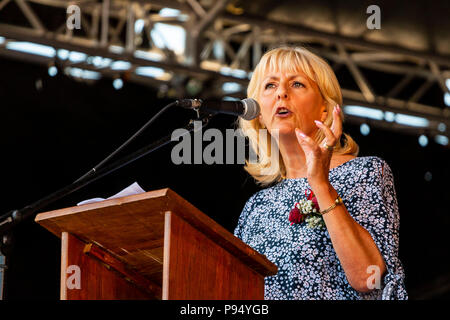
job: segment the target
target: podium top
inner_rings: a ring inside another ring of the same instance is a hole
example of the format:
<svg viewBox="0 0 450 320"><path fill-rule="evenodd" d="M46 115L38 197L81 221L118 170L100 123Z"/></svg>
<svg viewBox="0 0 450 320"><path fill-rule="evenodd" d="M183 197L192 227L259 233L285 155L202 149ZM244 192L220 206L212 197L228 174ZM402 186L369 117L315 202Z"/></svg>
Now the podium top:
<svg viewBox="0 0 450 320"><path fill-rule="evenodd" d="M231 253L237 258L257 272L265 276L276 274L278 268L264 256L260 254L239 239L169 188L165 188L140 194L46 212L37 215L35 221L59 237L64 232L71 233L83 241L97 244L143 275L153 279L160 278L162 272L165 222L165 212L172 212L206 235L213 241Z"/></svg>

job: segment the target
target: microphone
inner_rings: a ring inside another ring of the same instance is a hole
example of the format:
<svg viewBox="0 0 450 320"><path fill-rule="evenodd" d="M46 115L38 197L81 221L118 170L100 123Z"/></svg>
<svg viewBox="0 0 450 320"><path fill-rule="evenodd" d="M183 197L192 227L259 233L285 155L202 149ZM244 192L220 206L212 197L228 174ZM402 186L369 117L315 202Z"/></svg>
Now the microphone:
<svg viewBox="0 0 450 320"><path fill-rule="evenodd" d="M203 101L199 99L184 99L176 101L176 105L185 108L205 111L214 114L220 113L239 116L246 120L251 120L257 117L260 113L260 109L259 105L255 99L247 98L240 101Z"/></svg>

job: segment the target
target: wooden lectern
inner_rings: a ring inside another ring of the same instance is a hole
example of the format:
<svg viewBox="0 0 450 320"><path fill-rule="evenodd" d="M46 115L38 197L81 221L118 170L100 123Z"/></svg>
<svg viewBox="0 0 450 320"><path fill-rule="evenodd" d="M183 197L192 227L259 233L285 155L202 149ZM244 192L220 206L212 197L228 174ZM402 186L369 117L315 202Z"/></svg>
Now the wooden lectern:
<svg viewBox="0 0 450 320"><path fill-rule="evenodd" d="M172 300L199 299L264 299L264 277L276 274L278 268L264 256L258 253L170 189L163 189L140 194L42 213L36 216L35 221L62 239L61 271L61 299L168 299Z"/></svg>

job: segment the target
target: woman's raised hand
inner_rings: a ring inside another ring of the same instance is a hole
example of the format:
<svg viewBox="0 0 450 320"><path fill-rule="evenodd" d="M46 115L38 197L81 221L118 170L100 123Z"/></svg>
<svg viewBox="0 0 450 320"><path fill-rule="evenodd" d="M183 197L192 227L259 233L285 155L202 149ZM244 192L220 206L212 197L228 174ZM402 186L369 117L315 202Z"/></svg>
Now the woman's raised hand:
<svg viewBox="0 0 450 320"><path fill-rule="evenodd" d="M314 190L314 187L329 183L328 176L330 168L330 164L334 146L337 144L342 134L342 121L340 115L340 108L337 104L333 110L333 122L331 128L328 127L321 122L316 120L315 122L318 128L325 134L325 138L320 146L310 137L306 135L297 128L295 129L298 141L305 154L307 170L307 178L310 185Z"/></svg>

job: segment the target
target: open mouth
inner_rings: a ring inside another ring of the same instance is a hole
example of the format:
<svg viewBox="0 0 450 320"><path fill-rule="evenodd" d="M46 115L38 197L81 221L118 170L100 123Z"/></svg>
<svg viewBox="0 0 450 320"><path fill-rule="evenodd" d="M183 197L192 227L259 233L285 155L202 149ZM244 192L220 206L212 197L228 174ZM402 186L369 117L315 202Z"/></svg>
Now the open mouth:
<svg viewBox="0 0 450 320"><path fill-rule="evenodd" d="M275 115L280 117L284 117L288 116L293 113L288 109L284 107L279 107L278 109L277 107L276 113Z"/></svg>

